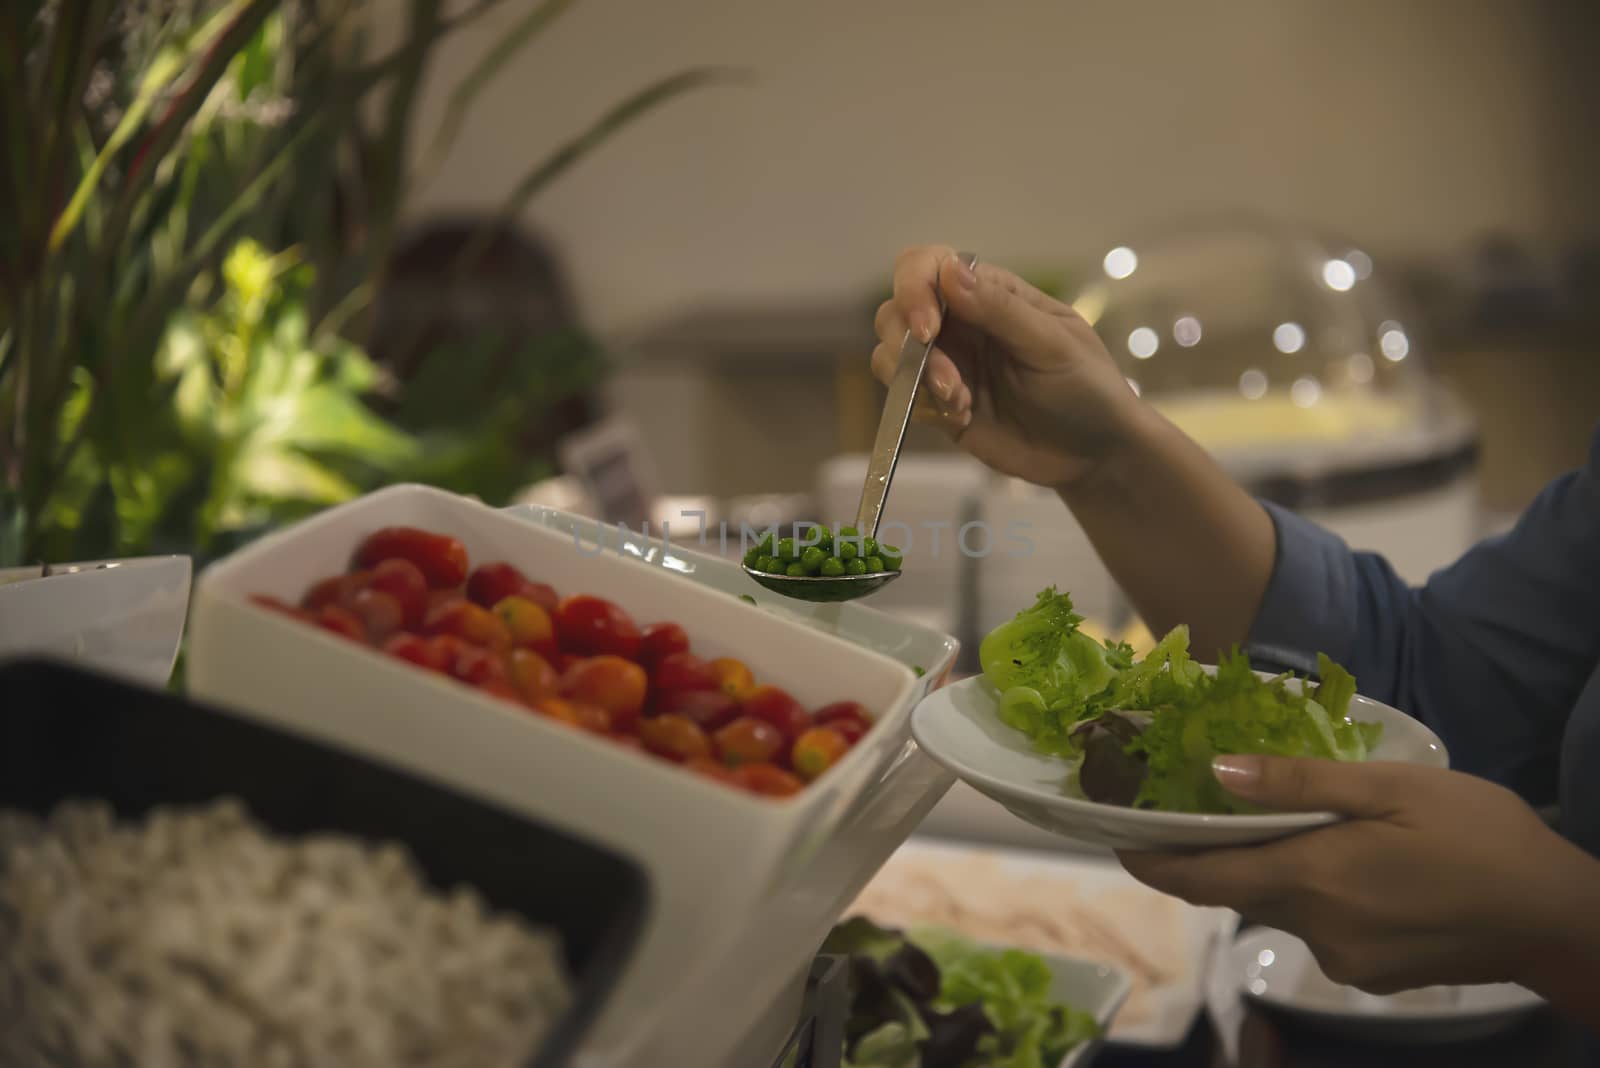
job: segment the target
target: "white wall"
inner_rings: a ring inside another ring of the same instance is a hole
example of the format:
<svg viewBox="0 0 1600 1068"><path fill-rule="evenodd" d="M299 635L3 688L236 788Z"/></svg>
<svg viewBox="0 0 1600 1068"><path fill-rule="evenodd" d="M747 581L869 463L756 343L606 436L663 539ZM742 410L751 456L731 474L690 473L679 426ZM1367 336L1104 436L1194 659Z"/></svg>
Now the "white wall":
<svg viewBox="0 0 1600 1068"><path fill-rule="evenodd" d="M590 318L603 329L638 325L692 298L850 293L881 279L900 245L932 238L973 245L992 259L1034 262L1106 246L1130 230L1189 209L1246 204L1340 228L1375 248L1452 249L1489 226L1545 237L1591 217L1572 197L1571 155L1589 131L1566 129L1541 4L1474 0L1077 0L985 3L949 0L587 0L563 17L482 97L454 154L417 201L418 210L492 203L532 160L634 87L688 64L733 63L754 69L758 85L701 92L649 117L551 188L530 213L566 249ZM426 130L461 68L534 0L511 0L505 11L445 49L422 110Z"/></svg>

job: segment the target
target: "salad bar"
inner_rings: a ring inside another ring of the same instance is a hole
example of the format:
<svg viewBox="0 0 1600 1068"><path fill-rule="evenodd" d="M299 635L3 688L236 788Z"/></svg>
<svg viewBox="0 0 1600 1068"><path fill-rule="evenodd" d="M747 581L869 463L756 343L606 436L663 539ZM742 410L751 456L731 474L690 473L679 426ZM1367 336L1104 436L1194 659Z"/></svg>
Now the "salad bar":
<svg viewBox="0 0 1600 1068"><path fill-rule="evenodd" d="M1332 814L1256 812L1220 791L1208 770L1213 755L1237 752L1446 763L1443 747L1422 725L1358 694L1354 678L1324 657L1315 680L1257 672L1243 655L1198 664L1180 626L1140 658L1126 644L1089 637L1067 594L1051 587L981 641L981 675L953 682L954 639L841 598L788 596L786 582L896 572L901 555L846 528L762 538L731 556L700 553L546 508L499 511L436 489L397 485L255 541L199 575L188 620L187 697L44 660L2 664L8 705L0 736L0 939L13 949L0 962L0 1060L95 1065L185 1056L197 1064L557 1066L699 1065L870 1068L1063 1068L1083 1065L1109 1042L1159 1047L1181 1041L1201 1010L1204 963L1220 954L1238 919L1145 893L1113 866L1091 873L906 840L958 776L1036 826L1080 843L1162 849L1257 841L1318 826Z"/></svg>

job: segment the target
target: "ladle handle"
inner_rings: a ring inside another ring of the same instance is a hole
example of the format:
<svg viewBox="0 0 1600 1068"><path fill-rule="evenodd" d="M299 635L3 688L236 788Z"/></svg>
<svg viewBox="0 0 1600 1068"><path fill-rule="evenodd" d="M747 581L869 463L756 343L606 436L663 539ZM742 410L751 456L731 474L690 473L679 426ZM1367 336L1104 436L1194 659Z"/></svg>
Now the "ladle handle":
<svg viewBox="0 0 1600 1068"><path fill-rule="evenodd" d="M883 510L907 428L910 422L918 390L924 376L927 361L937 337L924 344L917 341L908 328L900 350L896 370L889 384L887 397L869 461L855 525L861 536L876 538ZM957 256L970 269L977 265L977 254L964 252ZM941 326L947 306L940 288L938 297Z"/></svg>

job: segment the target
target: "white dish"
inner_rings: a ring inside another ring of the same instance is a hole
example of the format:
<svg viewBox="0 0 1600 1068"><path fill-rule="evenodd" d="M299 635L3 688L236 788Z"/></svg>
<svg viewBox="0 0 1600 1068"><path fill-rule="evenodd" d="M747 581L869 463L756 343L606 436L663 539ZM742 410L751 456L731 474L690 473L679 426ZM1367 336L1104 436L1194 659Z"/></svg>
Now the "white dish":
<svg viewBox="0 0 1600 1068"><path fill-rule="evenodd" d="M1088 1063L1103 1043L1130 991L1131 983L1127 975L1119 969L1106 964L1069 957L1040 954L1053 975L1048 998L1054 1003L1065 1004L1090 1014L1100 1027L1102 1037L1079 1044L1067 1053L1057 1068L1077 1068Z"/></svg>
<svg viewBox="0 0 1600 1068"><path fill-rule="evenodd" d="M905 929L926 925L946 927L985 944L1014 946L1050 957L1099 961L1125 975L1130 989L1106 1037L1110 1045L1157 1049L1176 1049L1186 1038L1204 1001L1204 985L1213 953L1224 947L1239 923L1230 910L1195 907L1139 884L1117 864L1099 859L1027 852L915 837L899 848L845 913L866 915L882 925Z"/></svg>
<svg viewBox="0 0 1600 1068"><path fill-rule="evenodd" d="M1225 954L1220 954L1213 974L1214 1004L1245 998L1295 1018L1303 1026L1340 1037L1394 1044L1431 1044L1479 1040L1509 1029L1546 1004L1539 996L1515 984L1433 987L1387 996L1375 996L1328 980L1303 940L1279 930L1260 928L1242 933Z"/></svg>
<svg viewBox="0 0 1600 1068"><path fill-rule="evenodd" d="M1219 815L1147 811L1088 801L1077 793L1069 762L1036 752L1024 735L999 721L995 689L980 676L938 690L920 703L912 715L912 734L923 750L977 790L1000 803L1018 817L1053 833L1115 849L1150 850L1218 847L1266 841L1334 822L1337 816L1324 812L1253 815ZM1357 696L1349 712L1355 720L1381 722L1384 730L1371 758L1445 767L1449 761L1441 741L1420 722L1379 702Z"/></svg>
<svg viewBox="0 0 1600 1068"><path fill-rule="evenodd" d="M205 571L197 585L188 680L194 695L376 757L553 823L634 856L650 874L654 902L640 945L577 1063L616 1064L673 1002L665 994L719 971L746 928L732 916L758 923L764 902L795 889L869 793L906 756L909 705L924 685L908 668L880 653L747 604L617 551L580 551L561 533L440 490L398 485L328 511L256 542ZM789 690L810 707L845 696L861 701L874 711L878 721L843 761L799 796L779 801L752 797L635 754L252 604L253 593L295 599L313 580L342 571L362 536L394 523L424 527L458 536L475 563L506 560L563 591L599 594L620 604L642 624L659 619L680 621L703 656L739 655L764 679Z"/></svg>
<svg viewBox="0 0 1600 1068"><path fill-rule="evenodd" d="M159 556L53 566L51 575L42 578L37 567L0 569L0 657L43 656L67 660L149 686L166 686L180 648L189 604L191 561L187 556Z"/></svg>

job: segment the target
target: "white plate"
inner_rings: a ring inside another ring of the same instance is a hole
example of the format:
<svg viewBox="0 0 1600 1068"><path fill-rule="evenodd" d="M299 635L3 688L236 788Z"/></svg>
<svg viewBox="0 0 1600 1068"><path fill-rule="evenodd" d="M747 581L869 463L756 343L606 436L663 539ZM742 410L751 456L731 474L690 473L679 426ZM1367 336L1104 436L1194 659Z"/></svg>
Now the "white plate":
<svg viewBox="0 0 1600 1068"><path fill-rule="evenodd" d="M1078 1068L1090 1061L1112 1027L1118 1012L1126 1000L1131 987L1131 981L1123 971L1110 965L1069 957L1039 954L1050 969L1052 978L1048 999L1053 1003L1064 1004L1090 1014L1100 1026L1102 1037L1082 1043L1068 1052L1057 1068Z"/></svg>
<svg viewBox="0 0 1600 1068"><path fill-rule="evenodd" d="M916 837L899 847L845 914L865 914L883 925L905 929L926 925L947 927L984 944L1014 946L1049 957L1091 960L1110 966L1129 978L1129 994L1109 1029L1108 1043L1118 1046L1172 1050L1184 1042L1203 1003L1204 985L1213 953L1224 947L1238 925L1238 916L1227 910L1195 907L1139 884L1113 861L993 848Z"/></svg>
<svg viewBox="0 0 1600 1068"><path fill-rule="evenodd" d="M37 567L0 569L0 657L37 655L78 662L82 666L112 674L149 686L164 687L168 682L181 644L189 603L191 560L185 556L159 556L63 565L53 568L54 574L41 578Z"/></svg>
<svg viewBox="0 0 1600 1068"><path fill-rule="evenodd" d="M1539 996L1515 984L1433 987L1380 997L1332 982L1322 973L1305 942L1282 931L1262 928L1243 933L1219 959L1213 981L1218 995L1234 1002L1243 997L1296 1018L1304 1026L1341 1037L1387 1043L1424 1044L1474 1041L1505 1031L1546 1004Z"/></svg>
<svg viewBox="0 0 1600 1068"><path fill-rule="evenodd" d="M921 748L971 786L1007 807L1014 815L1046 830L1114 849L1142 850L1216 847L1266 841L1332 822L1338 817L1325 812L1254 815L1218 815L1147 811L1088 801L1077 793L1069 761L1035 752L1026 736L1002 723L997 714L997 693L981 676L937 690L921 702L912 715L912 733ZM1381 722L1384 730L1372 759L1445 767L1449 761L1441 741L1419 722L1386 705L1358 695L1349 710L1355 720Z"/></svg>
<svg viewBox="0 0 1600 1068"><path fill-rule="evenodd" d="M255 542L205 571L197 584L191 642L189 687L198 696L445 782L630 854L640 861L652 880L653 905L641 943L575 1064L624 1065L664 1015L683 1019L703 1034L718 1007L689 996L745 973L728 963L737 949L771 927L789 899L822 929L798 952L787 945L765 957L768 962L790 950L802 968L849 893L814 885L817 869L863 863L827 854L829 842L853 833L865 799L907 762L909 706L926 682L880 651L821 632L788 615L765 612L675 572L589 540L579 547L569 535L436 489L398 485L334 508ZM252 604L252 593L295 599L313 580L342 571L361 537L393 523L448 531L463 541L474 564L503 559L565 592L583 591L614 600L642 623L663 619L680 621L703 656L737 656L810 707L844 697L860 700L876 712L876 724L838 765L799 796L779 801L750 797L561 725ZM915 780L919 796L894 798L920 819L920 793L947 785L946 775L930 765ZM872 829L897 827L898 812L877 812ZM722 1007L738 1016L736 990ZM903 643L928 646L902 634Z"/></svg>

